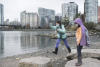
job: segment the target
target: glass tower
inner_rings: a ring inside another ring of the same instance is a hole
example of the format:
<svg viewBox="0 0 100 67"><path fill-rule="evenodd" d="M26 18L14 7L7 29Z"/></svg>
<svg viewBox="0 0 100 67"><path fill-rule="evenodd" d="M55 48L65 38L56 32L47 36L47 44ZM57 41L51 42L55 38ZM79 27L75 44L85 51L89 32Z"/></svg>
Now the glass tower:
<svg viewBox="0 0 100 67"><path fill-rule="evenodd" d="M0 24L3 24L4 20L3 8L3 4L0 4Z"/></svg>
<svg viewBox="0 0 100 67"><path fill-rule="evenodd" d="M41 8L38 9L39 19L39 25L42 29L44 27L48 27L48 26L50 22L54 24L55 20L55 11L51 9Z"/></svg>
<svg viewBox="0 0 100 67"><path fill-rule="evenodd" d="M89 22L98 23L98 0L85 0L85 5L84 3L85 7L84 6L85 9L85 22Z"/></svg>

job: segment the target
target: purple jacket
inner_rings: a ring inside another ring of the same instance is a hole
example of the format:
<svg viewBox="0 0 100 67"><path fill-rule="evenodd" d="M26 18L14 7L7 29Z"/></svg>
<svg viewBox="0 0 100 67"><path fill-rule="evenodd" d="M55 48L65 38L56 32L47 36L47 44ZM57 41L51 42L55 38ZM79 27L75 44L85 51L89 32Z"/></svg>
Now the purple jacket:
<svg viewBox="0 0 100 67"><path fill-rule="evenodd" d="M74 22L77 24L79 24L82 30L82 37L80 43L81 46L86 46L86 33L85 32L86 28L83 24L82 20L79 18L77 18L77 20L76 18Z"/></svg>

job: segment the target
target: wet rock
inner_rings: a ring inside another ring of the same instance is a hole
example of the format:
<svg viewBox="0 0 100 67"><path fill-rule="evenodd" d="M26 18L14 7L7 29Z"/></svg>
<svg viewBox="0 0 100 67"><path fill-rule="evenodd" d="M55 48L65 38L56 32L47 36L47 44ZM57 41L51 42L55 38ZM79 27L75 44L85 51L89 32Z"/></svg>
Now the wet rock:
<svg viewBox="0 0 100 67"><path fill-rule="evenodd" d="M96 59L90 58L86 58L84 59L83 60L83 64L80 66L78 67L100 67L100 61ZM65 66L66 67L76 67L75 64L77 61L77 59L73 59L75 60L68 61Z"/></svg>
<svg viewBox="0 0 100 67"><path fill-rule="evenodd" d="M50 58L42 57L30 57L32 58L28 58L20 60L19 65L19 67L52 67L51 60Z"/></svg>
<svg viewBox="0 0 100 67"><path fill-rule="evenodd" d="M82 56L83 58L92 57L100 57L100 49L83 49L82 52ZM77 51L74 49L73 49L71 54L69 55L67 55L68 60L69 58L73 59L77 57Z"/></svg>
<svg viewBox="0 0 100 67"><path fill-rule="evenodd" d="M94 28L98 31L100 31L100 25L98 25Z"/></svg>

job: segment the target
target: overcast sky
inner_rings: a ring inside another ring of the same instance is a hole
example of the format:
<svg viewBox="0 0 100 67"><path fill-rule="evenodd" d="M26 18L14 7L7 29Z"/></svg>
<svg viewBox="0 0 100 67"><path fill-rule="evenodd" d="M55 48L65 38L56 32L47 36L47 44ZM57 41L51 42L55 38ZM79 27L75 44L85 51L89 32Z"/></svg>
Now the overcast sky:
<svg viewBox="0 0 100 67"><path fill-rule="evenodd" d="M19 21L20 16L20 12L24 11L25 10L29 12L37 12L38 11L38 7L42 7L55 10L57 15L57 13L61 13L61 4L66 2L67 3L71 1L72 3L73 1L79 5L79 12L80 10L83 14L84 10L84 0L0 0L0 3L4 4L4 15L5 19L10 19L11 21L17 18L18 18Z"/></svg>

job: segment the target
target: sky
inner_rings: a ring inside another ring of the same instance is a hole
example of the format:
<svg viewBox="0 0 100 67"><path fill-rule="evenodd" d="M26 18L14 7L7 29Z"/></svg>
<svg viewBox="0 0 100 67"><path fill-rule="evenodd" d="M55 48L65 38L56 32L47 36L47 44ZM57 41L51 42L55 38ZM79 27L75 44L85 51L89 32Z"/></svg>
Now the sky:
<svg viewBox="0 0 100 67"><path fill-rule="evenodd" d="M4 6L4 19L7 20L5 19L10 19L10 21L12 21L16 19L20 20L20 12L24 11L25 10L28 12L38 12L38 8L41 7L55 10L56 14L61 13L62 9L61 8L61 4L63 3L74 2L78 4L79 6L79 11L81 11L81 13L84 13L84 0L0 0L0 4L1 2ZM100 0L97 0L99 1L100 1Z"/></svg>

